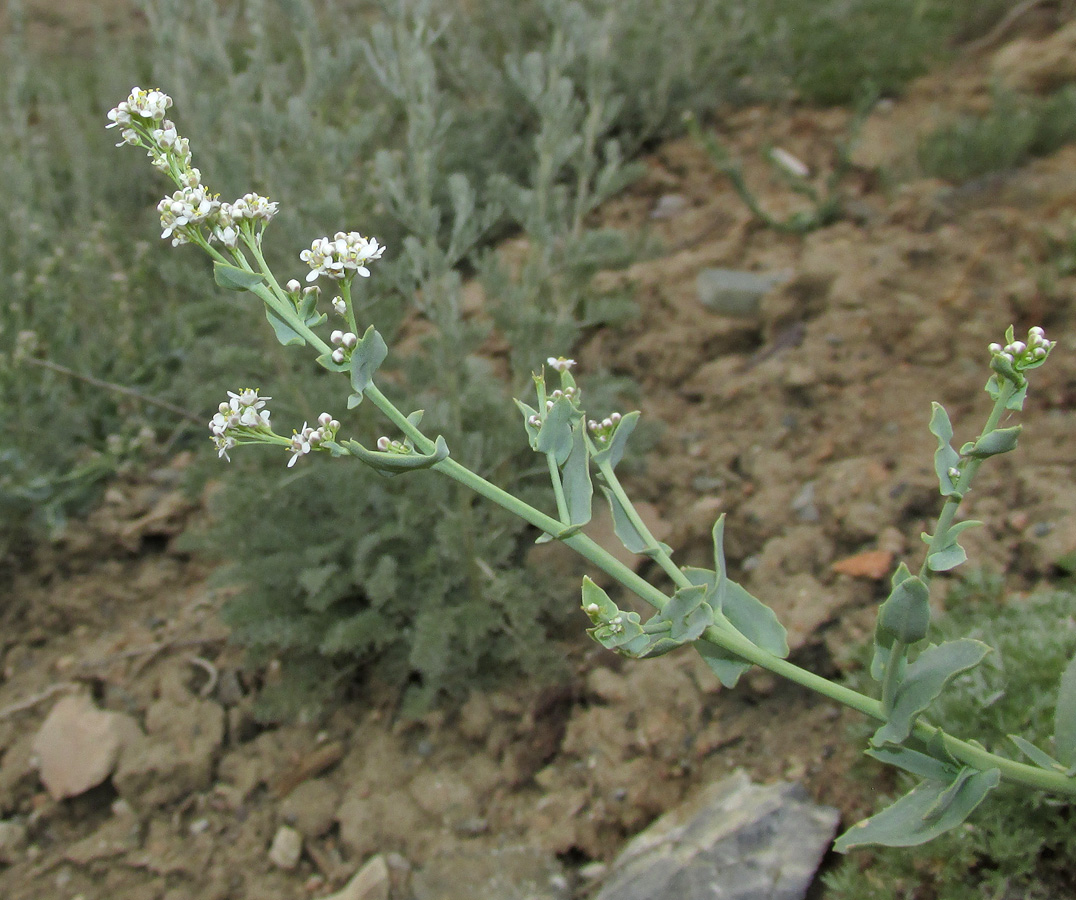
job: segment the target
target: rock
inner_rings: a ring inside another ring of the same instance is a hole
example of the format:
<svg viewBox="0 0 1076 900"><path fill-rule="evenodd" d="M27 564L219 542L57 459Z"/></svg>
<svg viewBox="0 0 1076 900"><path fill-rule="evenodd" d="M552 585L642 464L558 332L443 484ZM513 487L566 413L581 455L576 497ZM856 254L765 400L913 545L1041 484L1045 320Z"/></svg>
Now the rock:
<svg viewBox="0 0 1076 900"><path fill-rule="evenodd" d="M27 829L25 825L15 821L0 821L0 865L6 864L10 865L16 862L27 841Z"/></svg>
<svg viewBox="0 0 1076 900"><path fill-rule="evenodd" d="M388 863L384 854L377 854L368 860L343 889L321 900L390 900L391 875Z"/></svg>
<svg viewBox="0 0 1076 900"><path fill-rule="evenodd" d="M337 808L340 802L340 791L329 782L319 779L313 779L300 784L280 803L280 814L282 819L308 838L320 837L330 830L334 822Z"/></svg>
<svg viewBox="0 0 1076 900"><path fill-rule="evenodd" d="M496 898L500 900L566 900L570 895L565 871L555 856L528 846L519 845L478 849L462 845L452 851L445 851L429 860L412 879L412 890L415 900L472 900L476 898Z"/></svg>
<svg viewBox="0 0 1076 900"><path fill-rule="evenodd" d="M298 864L302 854L303 839L301 834L296 830L287 826L280 826L274 837L268 853L268 857L271 863L278 868L287 871L293 870Z"/></svg>
<svg viewBox="0 0 1076 900"><path fill-rule="evenodd" d="M112 774L124 745L141 737L141 732L134 720L124 714L99 710L89 696L81 694L62 698L56 703L33 740L32 748L42 782L55 801L76 796L102 783Z"/></svg>
<svg viewBox="0 0 1076 900"><path fill-rule="evenodd" d="M398 788L367 796L361 791L351 791L336 813L341 843L356 856L363 857L375 853L385 845L406 847L409 854L422 850L425 842L437 830L429 828L428 816L417 806L408 792Z"/></svg>
<svg viewBox="0 0 1076 900"><path fill-rule="evenodd" d="M125 745L113 781L119 794L135 806L161 806L187 794L205 790L211 783L214 760L224 736L224 711L218 704L187 695L187 702L178 703L170 697L163 697L148 708L146 719L148 735Z"/></svg>
<svg viewBox="0 0 1076 900"><path fill-rule="evenodd" d="M1011 89L1034 92L1044 94L1062 87L1067 83L1076 80L1076 22L1071 22L1042 40L1017 39L998 50L992 61L993 72Z"/></svg>
<svg viewBox="0 0 1076 900"><path fill-rule="evenodd" d="M740 771L702 790L679 807L664 815L629 842L611 867L612 874L601 889L598 900L803 900L819 865L831 843L840 817L837 810L812 803L800 785L786 782L765 786L752 784L745 773Z"/></svg>
<svg viewBox="0 0 1076 900"><path fill-rule="evenodd" d="M759 273L718 268L709 268L699 272L695 282L699 300L707 309L724 316L753 318L758 316L762 297L779 285L788 281L791 276L790 272Z"/></svg>

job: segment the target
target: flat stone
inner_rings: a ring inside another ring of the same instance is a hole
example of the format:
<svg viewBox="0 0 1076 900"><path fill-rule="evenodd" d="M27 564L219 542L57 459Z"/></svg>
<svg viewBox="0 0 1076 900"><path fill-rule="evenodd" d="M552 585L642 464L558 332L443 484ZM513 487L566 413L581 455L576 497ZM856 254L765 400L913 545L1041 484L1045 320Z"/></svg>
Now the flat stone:
<svg viewBox="0 0 1076 900"><path fill-rule="evenodd" d="M88 695L80 694L62 698L54 706L33 740L32 748L42 782L53 799L58 800L79 795L104 782L115 769L122 747L142 734L134 720L124 714L99 710Z"/></svg>
<svg viewBox="0 0 1076 900"><path fill-rule="evenodd" d="M668 812L629 842L611 867L611 873L596 900L804 900L822 858L829 848L839 821L839 811L812 803L801 785L785 782L767 786L752 784L745 773L740 771L702 790L678 808Z"/></svg>

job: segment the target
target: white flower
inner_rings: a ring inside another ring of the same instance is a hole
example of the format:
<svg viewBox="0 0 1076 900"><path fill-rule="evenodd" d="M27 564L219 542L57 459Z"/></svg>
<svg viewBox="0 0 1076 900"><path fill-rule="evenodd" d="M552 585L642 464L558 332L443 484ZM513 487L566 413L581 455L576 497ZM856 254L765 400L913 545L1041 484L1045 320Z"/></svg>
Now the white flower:
<svg viewBox="0 0 1076 900"><path fill-rule="evenodd" d="M132 124L135 118L155 123L163 122L167 109L172 106L172 98L158 90L145 90L136 86L132 90L127 100L120 103L107 114L110 123L107 127L126 126Z"/></svg>
<svg viewBox="0 0 1076 900"><path fill-rule="evenodd" d="M566 372L576 365L576 361L573 359L567 359L563 357L555 358L551 357L547 359L547 363L550 367L559 372Z"/></svg>
<svg viewBox="0 0 1076 900"><path fill-rule="evenodd" d="M299 432L293 433L289 448L293 455L287 464L288 468L293 467L300 456L307 454L311 451L312 439L314 432L304 421L303 429Z"/></svg>
<svg viewBox="0 0 1076 900"><path fill-rule="evenodd" d="M235 447L237 443L236 439L229 435L219 435L214 437L214 442L218 450L218 458L222 458L230 462L230 458L227 451Z"/></svg>

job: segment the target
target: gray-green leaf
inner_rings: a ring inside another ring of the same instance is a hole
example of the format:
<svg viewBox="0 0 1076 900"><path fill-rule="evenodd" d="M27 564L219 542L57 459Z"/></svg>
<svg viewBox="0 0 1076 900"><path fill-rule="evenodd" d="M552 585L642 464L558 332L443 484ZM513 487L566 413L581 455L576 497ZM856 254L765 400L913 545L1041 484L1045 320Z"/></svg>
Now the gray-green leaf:
<svg viewBox="0 0 1076 900"><path fill-rule="evenodd" d="M853 847L868 845L897 846L914 846L922 844L963 823L971 813L1000 782L1000 771L996 769L981 771L964 768L951 783L924 781L890 806L868 819L852 827L835 841L834 849L843 853Z"/></svg>
<svg viewBox="0 0 1076 900"><path fill-rule="evenodd" d="M352 388L360 398L372 381L374 374L387 357L388 349L384 339L371 324L353 350L350 362L350 376Z"/></svg>
<svg viewBox="0 0 1076 900"><path fill-rule="evenodd" d="M238 291L249 290L258 285L264 283L265 279L263 275L224 263L214 262L214 279L217 285L229 290Z"/></svg>
<svg viewBox="0 0 1076 900"><path fill-rule="evenodd" d="M596 465L601 466L606 464L613 470L621 460L625 451L628 438L634 430L641 415L637 410L624 415L617 426L608 445L594 454L594 461Z"/></svg>
<svg viewBox="0 0 1076 900"><path fill-rule="evenodd" d="M285 346L296 345L305 345L305 339L271 307L267 305L265 309L265 315L272 327L279 343Z"/></svg>
<svg viewBox="0 0 1076 900"><path fill-rule="evenodd" d="M950 420L946 411L940 404L935 402L932 406L932 414L929 426L930 432L937 438L938 446L934 456L935 471L938 478L940 491L943 496L948 496L955 493L955 482L949 471L959 465L960 457L950 444L954 434Z"/></svg>
<svg viewBox="0 0 1076 900"><path fill-rule="evenodd" d="M1055 752L1059 760L1066 766L1071 767L1076 766L1076 656L1067 666L1061 677L1057 702L1055 708L1055 728L1054 732Z"/></svg>
<svg viewBox="0 0 1076 900"><path fill-rule="evenodd" d="M915 661L908 664L903 679L897 688L888 721L877 730L870 742L876 747L886 744L900 744L908 738L917 717L930 706L953 677L979 664L991 648L984 643L970 639L963 639L930 646L922 652Z"/></svg>
<svg viewBox="0 0 1076 900"><path fill-rule="evenodd" d="M876 629L876 642L887 649L897 640L907 645L916 643L926 637L930 617L929 600L929 590L921 578L912 575L902 562L892 578L893 587L890 594L880 607Z"/></svg>
<svg viewBox="0 0 1076 900"><path fill-rule="evenodd" d="M591 483L589 454L585 438L585 423L580 417L575 423L572 429L573 440L571 452L562 469L562 483L570 524L578 528L588 523L591 519L593 488Z"/></svg>

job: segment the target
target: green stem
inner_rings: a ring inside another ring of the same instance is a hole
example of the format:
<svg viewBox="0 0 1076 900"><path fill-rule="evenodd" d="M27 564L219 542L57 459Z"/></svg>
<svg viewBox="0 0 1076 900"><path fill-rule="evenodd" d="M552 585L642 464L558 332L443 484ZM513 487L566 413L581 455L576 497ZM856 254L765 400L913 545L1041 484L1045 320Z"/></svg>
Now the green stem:
<svg viewBox="0 0 1076 900"><path fill-rule="evenodd" d="M566 527L569 523L569 513L561 479L554 452L546 452L546 458L558 513L562 523Z"/></svg>
<svg viewBox="0 0 1076 900"><path fill-rule="evenodd" d="M609 488L619 501L633 527L648 545L657 549L651 556L679 588L691 588L692 583L655 538L644 522L619 481L611 465L602 462L598 467Z"/></svg>
<svg viewBox="0 0 1076 900"><path fill-rule="evenodd" d="M907 645L903 641L896 639L891 646L882 686L882 707L887 713L892 710L896 692L904 669L904 662L907 652Z"/></svg>
<svg viewBox="0 0 1076 900"><path fill-rule="evenodd" d="M928 564L931 554L949 545L948 535L957 511L962 501L984 460L977 457L969 457L964 460L960 476L954 489L956 494L948 496L939 516L935 530L919 573L920 578L928 583L932 574ZM980 439L995 430L1006 410L1006 405L1017 389L1008 379L1001 379L999 394L980 434Z"/></svg>

